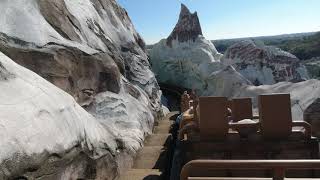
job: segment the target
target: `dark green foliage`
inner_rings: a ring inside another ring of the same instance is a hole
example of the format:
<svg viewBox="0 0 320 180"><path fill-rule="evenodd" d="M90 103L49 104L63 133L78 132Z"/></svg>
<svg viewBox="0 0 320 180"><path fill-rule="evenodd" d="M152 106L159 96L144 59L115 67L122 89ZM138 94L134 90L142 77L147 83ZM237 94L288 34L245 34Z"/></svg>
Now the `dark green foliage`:
<svg viewBox="0 0 320 180"><path fill-rule="evenodd" d="M303 60L311 59L313 57L320 57L320 32L316 32L318 33L304 33L287 35L273 36L265 37L245 38L233 39L221 40L217 40L213 41L214 44L219 52L224 53L228 47L229 47L235 43L236 43L243 40L251 39L255 41L260 41L264 43L265 45L269 45L278 47L295 55L300 59Z"/></svg>
<svg viewBox="0 0 320 180"><path fill-rule="evenodd" d="M313 34L315 35L305 37L301 39L293 40L286 41L285 43L277 45L282 49L285 50L297 56L298 58L303 60L310 59L313 57L319 57L320 55L320 32L316 34Z"/></svg>

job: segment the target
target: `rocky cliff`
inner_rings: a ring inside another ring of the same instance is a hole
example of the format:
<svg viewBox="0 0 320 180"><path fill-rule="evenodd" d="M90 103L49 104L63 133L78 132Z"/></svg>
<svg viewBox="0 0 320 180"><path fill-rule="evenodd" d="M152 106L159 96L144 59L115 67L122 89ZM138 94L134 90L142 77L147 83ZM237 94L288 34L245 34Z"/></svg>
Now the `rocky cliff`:
<svg viewBox="0 0 320 180"><path fill-rule="evenodd" d="M297 121L308 120L304 118L304 113L308 108L312 104L319 98L320 92L320 80L310 79L312 80L303 81L298 83L286 82L281 82L271 85L251 86L245 85L235 91L232 97L252 97L255 108L257 108L257 96L261 94L280 93L290 93L291 97L291 103L293 120Z"/></svg>
<svg viewBox="0 0 320 180"><path fill-rule="evenodd" d="M148 58L145 52L144 46L144 42L134 28L125 10L118 5L115 0L109 0L105 1L99 0L86 0L82 2L70 0L56 0L52 1L38 0L26 0L22 1L15 0L1 2L0 10L7 13L0 18L0 50L6 54L15 61L24 66L32 70L72 95L81 103L87 101L88 97L107 90L118 93L120 89L120 80L122 76L144 89L148 94L153 104L154 108L159 108L158 99L160 95L158 86L155 78L149 67Z"/></svg>
<svg viewBox="0 0 320 180"><path fill-rule="evenodd" d="M304 120L311 124L312 126L312 132L313 136L320 137L320 122L319 124L320 116L320 98L317 98L313 103L308 106L304 112L303 116Z"/></svg>
<svg viewBox="0 0 320 180"><path fill-rule="evenodd" d="M0 86L2 90L0 112L2 129L0 135L2 148L0 152L0 179L23 177L35 179L113 179L119 174L120 169L130 165L130 159L141 146L145 136L150 133L156 116L161 114L161 106L160 102L161 92L154 75L150 67L143 40L135 30L126 11L118 5L115 0L84 0L80 1L70 0L11 0L0 2L0 9L3 14L0 18L0 25L1 79ZM11 60L31 70L44 78L44 79L12 62ZM70 96L57 88L53 84L70 94Z"/></svg>
<svg viewBox="0 0 320 180"><path fill-rule="evenodd" d="M197 39L199 35L202 35L202 31L197 13L198 12L196 12L192 14L187 7L183 4L181 4L181 9L178 22L177 23L174 29L169 36L166 41L167 45L171 47L172 46L172 42L173 40L177 40L181 43L182 42L186 42L191 40L194 41Z"/></svg>
<svg viewBox="0 0 320 180"><path fill-rule="evenodd" d="M256 98L258 94L269 93L291 93L292 100L293 116L295 120L302 120L304 110L318 98L320 88L318 80L310 80L306 68L302 65L297 57L280 49L251 41L243 41L233 45L228 49L224 55L218 53L214 45L202 36L200 24L196 14L191 14L189 10L182 4L179 20L177 24L169 37L157 43L149 50L152 67L159 82L178 86L190 89L195 89L198 95L225 96L230 98L235 97L244 97L244 96Z"/></svg>
<svg viewBox="0 0 320 180"><path fill-rule="evenodd" d="M254 84L257 85L270 84L274 84L278 82L287 81L298 82L309 79L307 70L297 57L293 55L278 48L270 46L266 46L262 44L258 44L252 41L246 40L235 44L228 48L224 55L224 63L229 65L233 65L236 69L240 73Z"/></svg>
<svg viewBox="0 0 320 180"><path fill-rule="evenodd" d="M203 94L209 94L217 91L222 92L227 89L234 89L230 87L237 86L237 85L250 83L232 68L225 66L220 62L221 54L217 52L213 44L202 36L201 28L198 17L196 13L192 14L190 12L184 5L182 5L180 15L177 24L168 38L162 40L153 46L153 47L149 52L153 71L154 71L159 82L179 86L190 89L194 89ZM219 74L228 74L227 72L237 77L230 83L225 80L226 76L219 76Z"/></svg>
<svg viewBox="0 0 320 180"><path fill-rule="evenodd" d="M297 82L303 81L309 79L307 70L297 57L280 49L274 47L256 43L252 41L241 41L228 48L224 55L218 53L214 45L203 37L197 13L191 14L185 5L181 5L181 10L178 22L169 37L152 46L152 50L149 50L152 66L158 80L163 83L177 85L191 89L195 89L201 94L211 94L222 95L217 92L224 92L223 95L228 94L222 89L228 89L234 87L225 84L240 84L245 85L252 84L258 86L258 85L273 84L284 81ZM215 77L219 72L228 70L231 65L235 70L232 77L225 81L224 76ZM232 81L231 83L226 81Z"/></svg>

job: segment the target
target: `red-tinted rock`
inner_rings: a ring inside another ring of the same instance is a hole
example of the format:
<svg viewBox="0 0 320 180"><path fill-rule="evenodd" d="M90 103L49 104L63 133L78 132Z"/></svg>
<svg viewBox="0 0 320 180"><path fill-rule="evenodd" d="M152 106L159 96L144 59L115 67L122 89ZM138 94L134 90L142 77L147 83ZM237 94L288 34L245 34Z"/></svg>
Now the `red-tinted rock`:
<svg viewBox="0 0 320 180"><path fill-rule="evenodd" d="M305 80L309 78L307 72L306 68L301 64L299 59L295 56L278 48L274 47L268 46L251 41L242 41L235 44L228 48L224 55L225 62L232 64L243 76L250 80L253 84L257 85L266 84L272 84L283 81L299 82Z"/></svg>
<svg viewBox="0 0 320 180"><path fill-rule="evenodd" d="M178 40L180 42L185 42L190 40L195 41L196 38L200 35L202 35L202 31L198 17L197 12L196 12L192 14L187 7L183 4L181 4L181 9L179 19L174 29L171 33L169 37L167 39L167 45L170 46L172 45L172 41L174 40Z"/></svg>

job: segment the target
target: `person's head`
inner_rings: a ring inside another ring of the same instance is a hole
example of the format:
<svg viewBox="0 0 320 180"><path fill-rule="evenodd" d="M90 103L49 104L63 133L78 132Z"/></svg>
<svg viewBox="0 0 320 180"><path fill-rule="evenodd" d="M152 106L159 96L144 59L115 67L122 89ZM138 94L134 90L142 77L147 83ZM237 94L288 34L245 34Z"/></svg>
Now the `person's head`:
<svg viewBox="0 0 320 180"><path fill-rule="evenodd" d="M196 99L197 97L196 93L194 89L192 89L190 93L190 96L192 100Z"/></svg>

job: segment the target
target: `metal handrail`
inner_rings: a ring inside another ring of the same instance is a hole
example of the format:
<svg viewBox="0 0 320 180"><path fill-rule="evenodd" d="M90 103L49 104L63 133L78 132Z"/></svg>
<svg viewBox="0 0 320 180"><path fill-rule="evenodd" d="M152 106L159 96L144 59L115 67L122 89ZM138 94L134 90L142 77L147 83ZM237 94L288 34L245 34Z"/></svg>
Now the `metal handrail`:
<svg viewBox="0 0 320 180"><path fill-rule="evenodd" d="M292 123L292 127L303 127L305 130L304 134L307 139L310 139L311 137L312 132L312 128L310 124L304 121L293 121Z"/></svg>
<svg viewBox="0 0 320 180"><path fill-rule="evenodd" d="M285 173L286 169L320 169L320 160L193 160L184 165L181 171L180 180L188 180L192 171L197 168L208 169L208 171L214 169L269 169L273 170L273 180L283 180L285 177ZM206 174L202 174L201 177L207 177Z"/></svg>

